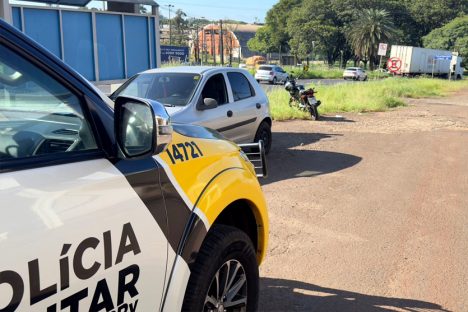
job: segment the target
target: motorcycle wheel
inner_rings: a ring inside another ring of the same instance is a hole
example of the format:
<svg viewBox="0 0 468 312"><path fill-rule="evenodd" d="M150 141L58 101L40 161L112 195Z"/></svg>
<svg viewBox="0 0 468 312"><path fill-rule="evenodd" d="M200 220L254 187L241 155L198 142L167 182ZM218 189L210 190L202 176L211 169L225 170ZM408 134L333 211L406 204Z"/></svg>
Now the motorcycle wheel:
<svg viewBox="0 0 468 312"><path fill-rule="evenodd" d="M309 111L311 115L312 120L318 120L319 118L319 114L316 106L315 105L311 105L310 107L309 105Z"/></svg>

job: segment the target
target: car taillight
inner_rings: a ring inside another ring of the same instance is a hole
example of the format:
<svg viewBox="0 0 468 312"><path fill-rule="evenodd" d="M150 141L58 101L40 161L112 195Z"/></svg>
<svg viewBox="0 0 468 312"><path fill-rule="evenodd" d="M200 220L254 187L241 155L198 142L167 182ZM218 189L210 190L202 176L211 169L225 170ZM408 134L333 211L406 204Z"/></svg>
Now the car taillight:
<svg viewBox="0 0 468 312"><path fill-rule="evenodd" d="M274 72L272 70L269 74L271 75L269 76L273 76L274 74Z"/></svg>

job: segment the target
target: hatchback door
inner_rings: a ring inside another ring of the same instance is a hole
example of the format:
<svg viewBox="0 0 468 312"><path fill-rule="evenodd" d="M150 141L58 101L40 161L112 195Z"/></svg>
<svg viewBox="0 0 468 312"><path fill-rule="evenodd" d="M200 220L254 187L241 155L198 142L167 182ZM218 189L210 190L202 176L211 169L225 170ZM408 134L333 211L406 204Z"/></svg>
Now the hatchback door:
<svg viewBox="0 0 468 312"><path fill-rule="evenodd" d="M287 76L288 76L287 72L286 72L280 67L276 67L276 71L278 72L278 81L286 81Z"/></svg>
<svg viewBox="0 0 468 312"><path fill-rule="evenodd" d="M219 129L221 133L226 132L236 138L236 142L253 142L259 121L259 119L266 103L260 103L260 97L255 92L253 87L246 76L240 72L228 72L227 74L232 96L230 105L231 109L236 116L236 120L222 129Z"/></svg>
<svg viewBox="0 0 468 312"><path fill-rule="evenodd" d="M198 100L199 108L205 99L210 98L215 99L218 105L216 108L207 109L203 110L197 109L194 123L199 124L217 130L229 139L239 143L246 142L253 137L254 127L257 119L256 112L256 104L255 99L252 95L254 92L248 81L237 81L243 78L235 74L240 74L247 80L242 73L228 73L229 80L237 78L235 87L243 87L244 94L240 93L238 88L236 93L231 89L232 83L227 83L227 76L223 73L217 73L208 78L202 89L200 97Z"/></svg>

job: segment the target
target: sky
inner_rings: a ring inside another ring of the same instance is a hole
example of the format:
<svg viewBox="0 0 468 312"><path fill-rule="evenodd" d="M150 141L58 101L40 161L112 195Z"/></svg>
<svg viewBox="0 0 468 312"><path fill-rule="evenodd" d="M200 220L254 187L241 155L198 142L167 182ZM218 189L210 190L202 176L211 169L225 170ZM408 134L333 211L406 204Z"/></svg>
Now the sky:
<svg viewBox="0 0 468 312"><path fill-rule="evenodd" d="M252 23L256 21L262 23L263 23L267 12L279 0L259 0L255 1L249 0L220 1L206 0L198 0L194 1L188 0L155 0L160 6L160 15L168 16L168 4L174 5L174 8L171 8L171 12L180 8L190 17L204 17L211 20L228 19L234 19Z"/></svg>
<svg viewBox="0 0 468 312"><path fill-rule="evenodd" d="M256 22L263 23L267 12L272 6L278 2L278 0L240 0L224 1L202 0L155 0L160 6L160 13L168 18L168 5L175 5L171 9L171 16L177 9L181 9L186 13L188 17L200 18L203 17L210 20L229 19L239 20L250 23ZM102 8L102 2L98 1L92 1L90 6ZM11 0L11 3L25 3L19 1Z"/></svg>

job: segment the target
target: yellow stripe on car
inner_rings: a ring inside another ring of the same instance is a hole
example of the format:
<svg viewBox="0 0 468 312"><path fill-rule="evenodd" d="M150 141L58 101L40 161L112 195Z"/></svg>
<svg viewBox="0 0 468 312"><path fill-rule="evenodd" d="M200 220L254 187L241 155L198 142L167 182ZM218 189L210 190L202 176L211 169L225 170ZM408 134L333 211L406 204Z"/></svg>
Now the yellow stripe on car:
<svg viewBox="0 0 468 312"><path fill-rule="evenodd" d="M253 172L252 164L241 157L237 145L228 141L196 138L191 138L174 133L172 141L165 152L159 156L166 164L187 198L194 205L204 214L211 226L226 206L238 200L244 200L248 202L256 219L258 236L257 259L259 263L264 259L267 242L268 232L267 211L266 204L259 184Z"/></svg>

